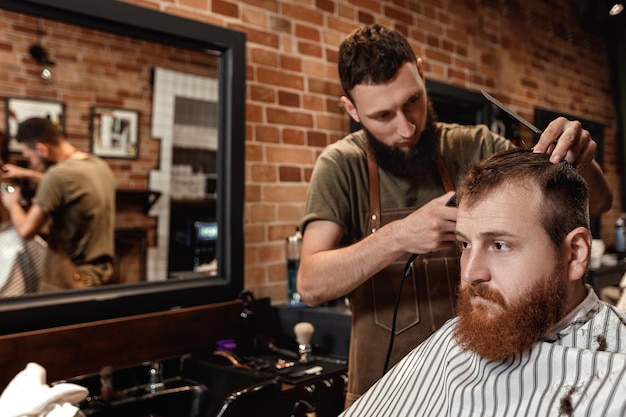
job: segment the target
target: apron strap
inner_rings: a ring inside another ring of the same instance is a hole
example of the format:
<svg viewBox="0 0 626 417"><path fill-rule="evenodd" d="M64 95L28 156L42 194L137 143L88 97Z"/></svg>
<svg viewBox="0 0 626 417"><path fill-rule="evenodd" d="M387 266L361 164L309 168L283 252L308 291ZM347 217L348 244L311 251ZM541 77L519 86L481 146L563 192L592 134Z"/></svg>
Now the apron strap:
<svg viewBox="0 0 626 417"><path fill-rule="evenodd" d="M436 163L445 192L455 191L455 187L447 170L440 152L438 149L434 157L435 163Z"/></svg>
<svg viewBox="0 0 626 417"><path fill-rule="evenodd" d="M381 222L380 193L378 165L373 154L367 145L366 152L368 165L369 187L370 215L369 213L369 229L372 234L380 228ZM445 192L454 191L455 187L447 170L440 153L438 149L433 158L438 170Z"/></svg>
<svg viewBox="0 0 626 417"><path fill-rule="evenodd" d="M368 163L369 189L370 212L369 223L370 227L369 228L370 232L373 233L380 228L381 221L380 218L380 194L379 183L378 166L373 153L369 150L369 146L367 146L366 151Z"/></svg>

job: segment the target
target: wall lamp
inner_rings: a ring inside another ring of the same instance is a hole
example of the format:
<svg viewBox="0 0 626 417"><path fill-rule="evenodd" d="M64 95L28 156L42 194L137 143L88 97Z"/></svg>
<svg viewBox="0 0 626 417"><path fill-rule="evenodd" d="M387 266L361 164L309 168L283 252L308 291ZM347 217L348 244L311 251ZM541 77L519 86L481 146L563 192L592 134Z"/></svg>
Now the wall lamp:
<svg viewBox="0 0 626 417"><path fill-rule="evenodd" d="M41 71L40 75L41 79L44 83L51 83L53 80L53 69L55 62L51 60L48 56L47 51L39 44L32 44L29 49L30 54L41 67Z"/></svg>
<svg viewBox="0 0 626 417"><path fill-rule="evenodd" d="M624 5L621 3L617 2L613 4L609 10L609 15L614 16L618 15L623 12L624 8Z"/></svg>

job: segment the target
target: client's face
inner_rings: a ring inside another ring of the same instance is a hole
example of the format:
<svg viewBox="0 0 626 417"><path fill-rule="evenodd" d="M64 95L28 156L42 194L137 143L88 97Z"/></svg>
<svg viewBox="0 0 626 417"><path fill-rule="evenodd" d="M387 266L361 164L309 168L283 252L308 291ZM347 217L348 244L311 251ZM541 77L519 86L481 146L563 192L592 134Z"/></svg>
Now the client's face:
<svg viewBox="0 0 626 417"><path fill-rule="evenodd" d="M534 185L519 186L514 184L502 187L491 193L474 207L465 208L462 203L458 210L457 225L457 239L462 247L461 266L461 286L457 310L460 319L454 337L460 345L489 360L499 360L532 346L556 324L564 315L566 304L566 272L561 259L538 220L537 208L541 197Z"/></svg>

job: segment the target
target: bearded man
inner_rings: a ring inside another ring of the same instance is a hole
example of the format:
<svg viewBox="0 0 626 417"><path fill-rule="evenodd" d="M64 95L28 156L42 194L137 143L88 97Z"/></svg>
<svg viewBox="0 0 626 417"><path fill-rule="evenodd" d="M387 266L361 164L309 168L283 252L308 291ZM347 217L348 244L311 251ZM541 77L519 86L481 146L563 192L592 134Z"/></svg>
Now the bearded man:
<svg viewBox="0 0 626 417"><path fill-rule="evenodd" d="M67 140L48 118L33 117L20 122L16 137L23 155L34 169L28 169L5 163L0 179L30 179L38 184L32 205L26 211L21 205L21 191L17 186L14 192L0 194L2 203L8 212L14 228L21 239L30 240L47 230L47 248L45 260L44 274L38 288L39 293L104 285L110 282L113 274L115 210L115 177L107 163L100 158L79 150Z"/></svg>
<svg viewBox="0 0 626 417"><path fill-rule="evenodd" d="M342 416L580 416L622 416L626 407L623 392L626 381L626 313L600 300L594 291L584 280L590 257L592 240L588 222L588 188L575 167L566 163L552 164L548 155L515 149L492 156L471 170L460 186L457 197L458 207L456 238L461 249L461 283L456 316L404 358L351 407Z"/></svg>
<svg viewBox="0 0 626 417"><path fill-rule="evenodd" d="M303 232L303 243L297 283L299 293L304 302L313 306L345 296L349 297L352 316L347 406L381 377L386 367L394 364L454 314L454 290L459 279L458 252L453 246L457 208L445 206L456 186L471 164L497 152L512 148L510 141L489 131L486 126L464 126L437 122L428 98L422 61L416 57L407 39L398 31L375 24L357 29L342 42L338 56L339 76L345 95L340 99L344 109L363 128L326 147L317 161L311 179L305 215L300 228ZM592 189L592 212L597 215L611 207L612 194L599 167L593 160L596 144L578 122L558 118L552 122L534 147L536 153L550 153L551 162L568 161L578 167ZM399 292L403 267L411 254L420 254ZM394 321L394 303L400 295L398 314ZM393 350L387 350L393 333Z"/></svg>

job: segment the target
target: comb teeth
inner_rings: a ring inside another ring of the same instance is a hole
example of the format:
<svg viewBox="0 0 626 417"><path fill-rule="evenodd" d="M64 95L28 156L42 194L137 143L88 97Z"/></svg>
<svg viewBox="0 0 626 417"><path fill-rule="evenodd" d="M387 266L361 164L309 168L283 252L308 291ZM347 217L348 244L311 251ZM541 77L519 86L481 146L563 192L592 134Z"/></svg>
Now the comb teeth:
<svg viewBox="0 0 626 417"><path fill-rule="evenodd" d="M309 344L314 331L314 327L311 323L307 322L298 322L294 327L294 331L296 338L297 343L302 344Z"/></svg>

